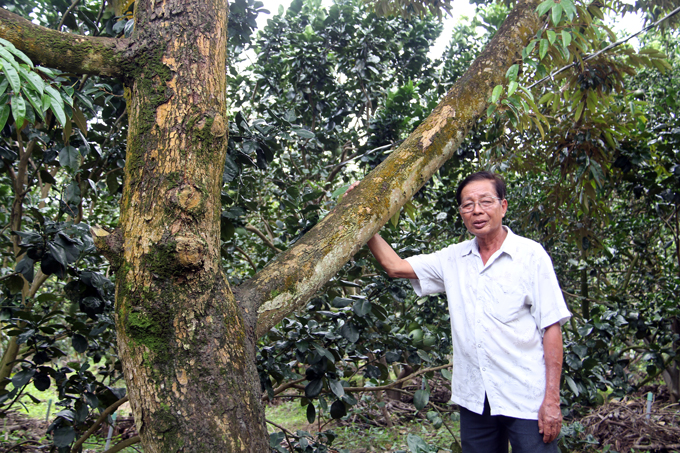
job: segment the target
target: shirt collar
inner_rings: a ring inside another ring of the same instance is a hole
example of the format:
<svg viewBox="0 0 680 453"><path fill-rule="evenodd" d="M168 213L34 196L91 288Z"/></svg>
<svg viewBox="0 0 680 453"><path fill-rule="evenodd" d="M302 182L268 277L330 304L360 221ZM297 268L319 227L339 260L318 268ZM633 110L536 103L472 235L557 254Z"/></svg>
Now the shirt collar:
<svg viewBox="0 0 680 453"><path fill-rule="evenodd" d="M512 258L514 254L516 254L518 245L517 242L517 237L508 226L503 225L502 227L507 231L507 235L504 241L499 250L502 253L506 253ZM479 256L479 250L476 237L471 240L466 242L463 247L461 251L461 256L465 256L471 253Z"/></svg>

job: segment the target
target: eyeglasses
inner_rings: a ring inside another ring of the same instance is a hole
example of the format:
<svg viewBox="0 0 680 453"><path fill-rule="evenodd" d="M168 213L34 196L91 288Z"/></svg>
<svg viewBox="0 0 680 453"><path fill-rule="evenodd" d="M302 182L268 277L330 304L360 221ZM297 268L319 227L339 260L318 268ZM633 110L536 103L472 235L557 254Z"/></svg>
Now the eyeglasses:
<svg viewBox="0 0 680 453"><path fill-rule="evenodd" d="M477 201L468 201L463 204L459 209L461 213L465 214L470 213L475 210L475 205L479 204L480 208L486 211L486 210L491 209L494 205L496 200L502 200L498 197L484 197Z"/></svg>

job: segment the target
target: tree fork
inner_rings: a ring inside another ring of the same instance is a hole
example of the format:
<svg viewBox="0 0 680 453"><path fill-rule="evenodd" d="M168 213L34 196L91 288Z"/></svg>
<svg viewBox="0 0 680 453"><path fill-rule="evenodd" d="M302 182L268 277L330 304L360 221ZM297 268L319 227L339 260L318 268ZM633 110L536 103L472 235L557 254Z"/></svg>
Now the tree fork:
<svg viewBox="0 0 680 453"><path fill-rule="evenodd" d="M520 56L522 50L541 25L535 10L540 2L536 0L524 0L518 2L493 39L468 70L454 85L427 119L404 141L402 145L377 167L320 222L293 247L282 254L239 289L239 299L252 312L257 311L257 335L261 336L291 312L302 307L310 297L344 265L425 183L453 154L476 121L485 113L492 90L496 85L504 84L506 71Z"/></svg>

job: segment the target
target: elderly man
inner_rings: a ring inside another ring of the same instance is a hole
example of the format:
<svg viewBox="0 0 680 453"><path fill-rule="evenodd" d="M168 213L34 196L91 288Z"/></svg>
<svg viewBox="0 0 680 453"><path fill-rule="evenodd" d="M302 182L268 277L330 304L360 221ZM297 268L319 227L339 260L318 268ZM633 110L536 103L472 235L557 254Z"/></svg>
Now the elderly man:
<svg viewBox="0 0 680 453"><path fill-rule="evenodd" d="M506 187L502 178L492 172L478 172L467 177L459 185L456 195L464 225L475 238L434 253L402 259L383 238L376 235L367 242L370 250L391 278L409 278L418 297L446 291L451 321L453 352L452 401L460 406L461 439L464 453L499 453L508 451L508 439L514 453L558 452L557 442L562 420L559 389L563 352L561 326L571 317L562 296L550 258L539 243L516 235L501 223L507 209Z"/></svg>

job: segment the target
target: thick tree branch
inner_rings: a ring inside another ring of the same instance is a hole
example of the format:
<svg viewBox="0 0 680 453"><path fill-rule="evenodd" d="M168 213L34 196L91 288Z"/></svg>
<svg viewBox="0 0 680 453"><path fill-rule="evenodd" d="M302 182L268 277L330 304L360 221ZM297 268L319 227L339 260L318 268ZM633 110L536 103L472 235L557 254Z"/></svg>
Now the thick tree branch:
<svg viewBox="0 0 680 453"><path fill-rule="evenodd" d="M258 310L257 335L261 336L291 312L302 307L359 249L370 238L398 211L453 154L477 120L485 114L489 98L495 86L506 82L505 72L521 54L522 49L539 28L540 22L535 12L540 0L520 0L488 46L456 83L430 115L405 141L329 214L293 247L282 254L244 285L239 293L241 305L248 310Z"/></svg>
<svg viewBox="0 0 680 453"><path fill-rule="evenodd" d="M84 36L65 33L39 26L23 18L4 9L0 8L0 37L9 41L28 56L34 63L72 73L117 76L123 73L123 64L126 60L125 53L131 40Z"/></svg>

